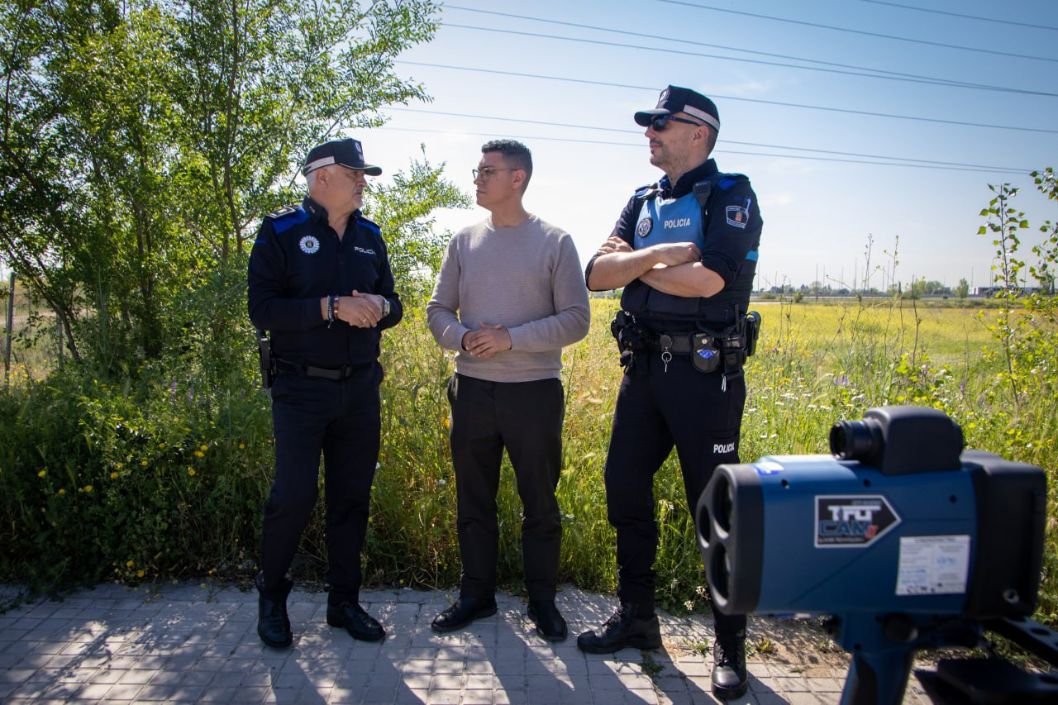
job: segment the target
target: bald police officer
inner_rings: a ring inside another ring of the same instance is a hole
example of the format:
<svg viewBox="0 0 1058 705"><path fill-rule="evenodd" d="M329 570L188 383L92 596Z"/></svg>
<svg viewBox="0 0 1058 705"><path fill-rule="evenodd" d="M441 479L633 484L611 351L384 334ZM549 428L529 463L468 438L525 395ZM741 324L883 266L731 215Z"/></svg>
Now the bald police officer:
<svg viewBox="0 0 1058 705"><path fill-rule="evenodd" d="M692 517L699 496L719 463L737 463L740 428L746 394L742 368L752 332L747 315L762 224L756 197L746 176L721 173L711 156L721 123L712 100L691 89L670 86L662 92L655 109L636 112L635 121L646 129L652 164L666 173L657 183L639 189L624 207L614 230L586 267L586 282L591 291L624 287L620 312L613 324L626 370L618 396L605 472L608 518L616 530L620 607L601 628L579 635L578 646L589 653L608 653L627 647L650 649L661 646L659 626L654 610L655 558L659 533L654 519L653 476L676 446ZM723 699L741 696L748 686L745 662L745 615L729 616L714 610L716 633L712 678L714 694Z"/></svg>
<svg viewBox="0 0 1058 705"><path fill-rule="evenodd" d="M276 377L271 391L276 457L275 479L265 508L262 528L258 634L266 645L283 649L293 642L285 601L293 583L286 575L317 498L317 481L321 451L325 462L326 520L329 594L326 622L346 629L356 640L379 641L386 635L380 624L360 607L361 553L367 526L370 493L380 445L379 354L381 331L397 324L403 315L380 229L360 212L367 175L378 176L381 168L365 163L361 143L351 138L323 143L310 151L303 168L309 191L302 204L267 216L260 227L249 261L249 313L255 327L271 331Z"/></svg>

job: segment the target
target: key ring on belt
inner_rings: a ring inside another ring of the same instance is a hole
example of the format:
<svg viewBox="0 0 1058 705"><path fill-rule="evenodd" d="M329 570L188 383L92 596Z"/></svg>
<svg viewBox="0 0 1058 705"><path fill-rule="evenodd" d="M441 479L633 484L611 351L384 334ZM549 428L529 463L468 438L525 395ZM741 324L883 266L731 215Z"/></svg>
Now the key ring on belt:
<svg viewBox="0 0 1058 705"><path fill-rule="evenodd" d="M667 373L668 365L672 358L671 350L673 343L672 337L666 334L659 334L658 343L662 351L660 356L664 366L663 372Z"/></svg>

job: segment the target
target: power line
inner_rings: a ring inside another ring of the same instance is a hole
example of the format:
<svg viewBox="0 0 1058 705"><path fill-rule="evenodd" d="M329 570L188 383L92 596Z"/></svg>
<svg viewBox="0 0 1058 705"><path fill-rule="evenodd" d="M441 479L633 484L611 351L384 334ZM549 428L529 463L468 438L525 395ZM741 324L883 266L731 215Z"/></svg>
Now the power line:
<svg viewBox="0 0 1058 705"><path fill-rule="evenodd" d="M751 17L786 23L860 35L965 51L1025 59L1058 63L1058 58L1042 57L960 45L956 45L872 32L805 21L716 7L678 0L658 0L665 3L685 6L701 10L706 10Z"/></svg>
<svg viewBox="0 0 1058 705"><path fill-rule="evenodd" d="M843 151L733 140L724 138L721 145L737 145L770 149L792 150L848 157L891 160L901 162L916 162L927 165L968 167L974 169L994 171L1005 173L1029 173L1031 169L946 161ZM398 112L426 114L527 124L630 134L641 134L641 131L579 124L506 117L409 108L391 107L390 110Z"/></svg>
<svg viewBox="0 0 1058 705"><path fill-rule="evenodd" d="M992 23L1036 29L1054 31L1058 31L1058 26L1040 25L1029 23L966 14L920 7L882 0L861 0L859 1L881 5L885 5L897 8L928 13L962 18Z"/></svg>
<svg viewBox="0 0 1058 705"><path fill-rule="evenodd" d="M476 7L465 7L461 5L445 4L445 10L459 10L464 12L526 20L548 24L555 24L581 30L592 30L626 36L685 44L689 44L693 47L704 47L774 58L781 58L843 69L872 72L871 76L880 75L898 76L906 78L918 78L946 85L979 88L997 88L986 84L973 84L948 78L859 66L852 64L843 64L839 61L827 61L799 56L759 51L701 41L622 30L617 30L604 26L559 20L497 12L490 10L480 10ZM809 67L791 66L790 68L804 69Z"/></svg>
<svg viewBox="0 0 1058 705"><path fill-rule="evenodd" d="M815 157L809 156L733 150L718 147L714 153L803 160L924 169L981 173L1008 174L1025 174L1020 171L1007 171L1000 168L972 168L937 166L921 164L886 162L828 157ZM481 137L509 138L529 141L533 140L596 145L627 147L642 149L644 144L600 140L532 135L513 135L505 133L490 133L475 130L470 132ZM452 132L434 128L404 128L384 125L375 129L414 133L447 134Z"/></svg>
<svg viewBox="0 0 1058 705"><path fill-rule="evenodd" d="M994 86L962 84L941 79L915 79L828 68L805 66L763 60L732 57L668 48L662 48L601 40L578 38L516 30L494 28L445 22L444 26L454 28L509 34L520 36L560 40L577 43L636 49L672 54L788 68L869 78L951 87L971 88L977 90L985 90L1052 97L1058 97L1058 93Z"/></svg>
<svg viewBox="0 0 1058 705"><path fill-rule="evenodd" d="M717 99L794 108L859 115L889 119L896 119L981 128L1050 134L1058 134L1058 129L1037 128L962 121L841 108L735 96L712 94ZM565 82L583 85L592 85L657 92L657 86L645 86L548 75L508 71L404 60L396 62L408 65L471 72Z"/></svg>

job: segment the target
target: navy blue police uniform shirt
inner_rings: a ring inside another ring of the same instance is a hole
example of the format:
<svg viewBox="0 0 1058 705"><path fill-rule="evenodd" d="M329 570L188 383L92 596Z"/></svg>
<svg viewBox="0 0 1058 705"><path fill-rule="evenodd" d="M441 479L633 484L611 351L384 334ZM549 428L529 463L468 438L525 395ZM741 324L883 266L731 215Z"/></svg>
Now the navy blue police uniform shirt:
<svg viewBox="0 0 1058 705"><path fill-rule="evenodd" d="M720 173L713 158L701 165L682 175L673 185L665 175L656 186L638 190L623 209L612 233L622 239L634 249L642 249L659 243L694 242L701 252L700 263L723 278L724 288L711 298L680 297L659 292L638 279L627 285L622 296L622 307L650 327L669 330L690 329L696 322L721 326L735 322L738 312L746 312L755 273L761 231L763 223L756 197L748 180L744 175ZM693 192L694 185L700 182L710 182L707 221L702 223L702 208ZM594 260L594 256L585 271L589 276Z"/></svg>
<svg viewBox="0 0 1058 705"><path fill-rule="evenodd" d="M250 255L248 285L249 314L254 326L271 332L273 355L280 360L334 369L347 365L365 365L377 360L382 329L396 325L402 317L402 305L395 290L386 248L379 227L356 211L351 215L342 240L329 225L326 210L307 196L301 206L287 208L266 217L262 223ZM353 291L382 295L390 301L392 311L373 328L354 327L336 319L330 327L321 312L320 299L332 294L348 296Z"/></svg>

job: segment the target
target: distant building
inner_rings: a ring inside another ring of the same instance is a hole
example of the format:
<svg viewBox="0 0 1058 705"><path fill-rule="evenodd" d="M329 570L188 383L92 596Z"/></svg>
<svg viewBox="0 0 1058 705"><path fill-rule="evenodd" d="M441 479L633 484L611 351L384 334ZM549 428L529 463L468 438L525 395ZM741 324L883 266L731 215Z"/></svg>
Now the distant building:
<svg viewBox="0 0 1058 705"><path fill-rule="evenodd" d="M978 297L983 297L990 298L994 297L999 293L1005 290L1005 287L999 286L983 286L981 287L975 287L972 295ZM1043 288L1036 286L1032 287L1022 287L1017 290L1017 295L1022 296L1026 296L1038 293L1043 293Z"/></svg>

